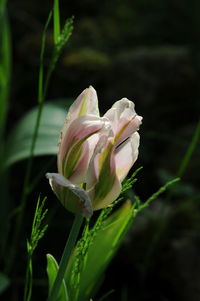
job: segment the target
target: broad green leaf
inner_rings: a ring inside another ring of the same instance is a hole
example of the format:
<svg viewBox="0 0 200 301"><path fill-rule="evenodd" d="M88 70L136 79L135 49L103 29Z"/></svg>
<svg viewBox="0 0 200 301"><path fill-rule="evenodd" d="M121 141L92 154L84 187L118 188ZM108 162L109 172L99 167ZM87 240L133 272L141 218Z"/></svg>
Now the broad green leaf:
<svg viewBox="0 0 200 301"><path fill-rule="evenodd" d="M47 254L47 270L49 285L49 294L53 286L57 273L58 269L58 265L55 259L51 254ZM59 291L57 299L54 301L69 301L66 288L65 281L63 280L62 284Z"/></svg>
<svg viewBox="0 0 200 301"><path fill-rule="evenodd" d="M133 208L130 202L126 202L120 209L113 214L106 220L102 229L98 231L93 241L90 245L84 259L82 271L81 271L80 275L74 275L73 269L76 264L76 249L72 256L66 272L65 277L66 284L69 289L69 293L70 299L77 300L87 300L91 297L96 287L100 281L103 273L118 249L123 238L126 233L133 218L134 214ZM80 277L79 286L73 288L71 276Z"/></svg>
<svg viewBox="0 0 200 301"><path fill-rule="evenodd" d="M72 102L69 101L65 101L65 108L61 105L56 104L52 103L45 103L43 109L36 143L34 151L34 156L47 155L53 155L57 154L57 150L60 133L63 126L64 121L66 117L67 110ZM35 108L26 114L18 123L15 127L8 140L7 149L6 166L10 165L20 160L29 158L31 144L35 125L37 114L37 108Z"/></svg>
<svg viewBox="0 0 200 301"><path fill-rule="evenodd" d="M4 274L0 272L0 294L7 288L10 282L8 278Z"/></svg>

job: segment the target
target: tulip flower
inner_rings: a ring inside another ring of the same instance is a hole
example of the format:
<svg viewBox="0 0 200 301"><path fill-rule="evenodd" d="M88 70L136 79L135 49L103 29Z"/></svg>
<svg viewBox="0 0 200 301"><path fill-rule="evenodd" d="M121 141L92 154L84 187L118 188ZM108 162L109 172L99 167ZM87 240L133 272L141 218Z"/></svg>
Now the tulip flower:
<svg viewBox="0 0 200 301"><path fill-rule="evenodd" d="M94 210L104 208L111 204L120 195L121 189L121 183L126 176L136 160L138 156L139 138L138 130L141 123L142 118L136 114L134 107L134 103L126 98L117 101L106 113L102 118L99 114L98 101L96 91L91 86L81 93L69 109L67 116L61 135L57 159L58 173L47 173L47 177L53 190L65 208L74 213L81 213L83 216L90 217Z"/></svg>

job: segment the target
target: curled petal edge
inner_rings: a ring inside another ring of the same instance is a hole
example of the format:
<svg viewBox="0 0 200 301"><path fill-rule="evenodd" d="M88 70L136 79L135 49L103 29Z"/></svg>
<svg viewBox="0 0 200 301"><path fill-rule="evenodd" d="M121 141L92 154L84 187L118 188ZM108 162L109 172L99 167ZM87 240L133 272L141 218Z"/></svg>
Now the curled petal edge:
<svg viewBox="0 0 200 301"><path fill-rule="evenodd" d="M81 212L84 217L91 217L93 213L92 206L90 198L85 190L78 186L73 184L63 176L61 174L55 173L47 173L46 176L49 181L52 188L54 191L52 183L54 181L55 181L57 185L68 188L71 192L72 192L79 198L80 202L80 206ZM53 192L57 193L56 192L56 191Z"/></svg>

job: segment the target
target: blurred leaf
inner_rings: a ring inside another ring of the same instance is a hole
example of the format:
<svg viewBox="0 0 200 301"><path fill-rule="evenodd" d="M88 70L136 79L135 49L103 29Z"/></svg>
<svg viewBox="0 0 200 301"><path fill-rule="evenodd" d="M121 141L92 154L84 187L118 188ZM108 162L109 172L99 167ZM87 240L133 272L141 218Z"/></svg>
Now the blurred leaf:
<svg viewBox="0 0 200 301"><path fill-rule="evenodd" d="M4 8L7 1L5 0L0 0L0 14Z"/></svg>
<svg viewBox="0 0 200 301"><path fill-rule="evenodd" d="M87 300L87 298L91 297L94 290L99 283L103 273L111 260L118 249L122 240L128 229L131 221L134 215L133 205L128 201L117 211L108 218L105 222L103 226L97 233L89 247L85 255L83 261L82 271L78 274L74 268L77 264L81 264L77 260L77 251L76 249L71 259L66 272L65 277L66 284L69 289L69 295L71 299L76 300ZM79 280L79 284L73 287L73 277Z"/></svg>
<svg viewBox="0 0 200 301"><path fill-rule="evenodd" d="M8 102L9 85L10 77L11 52L10 37L10 32L7 15L6 12L6 1L1 1L0 4L0 135L1 133L2 135L5 124L7 112Z"/></svg>
<svg viewBox="0 0 200 301"><path fill-rule="evenodd" d="M7 288L10 282L8 278L2 273L0 271L0 294Z"/></svg>
<svg viewBox="0 0 200 301"><path fill-rule="evenodd" d="M62 128L66 115L67 111L72 101L65 101L65 109L62 102L60 105L52 103L45 103L43 109L38 134L34 151L34 156L47 155L54 155L57 153L57 149L59 138L60 132ZM30 150L37 114L37 108L35 108L27 113L18 123L8 139L7 148L6 166L14 163L20 160L28 158L30 154Z"/></svg>
<svg viewBox="0 0 200 301"><path fill-rule="evenodd" d="M58 269L58 265L55 259L51 254L47 254L47 271L49 283L49 293L52 288L57 274ZM58 296L55 301L69 301L66 288L65 281L63 280L61 287L59 291Z"/></svg>

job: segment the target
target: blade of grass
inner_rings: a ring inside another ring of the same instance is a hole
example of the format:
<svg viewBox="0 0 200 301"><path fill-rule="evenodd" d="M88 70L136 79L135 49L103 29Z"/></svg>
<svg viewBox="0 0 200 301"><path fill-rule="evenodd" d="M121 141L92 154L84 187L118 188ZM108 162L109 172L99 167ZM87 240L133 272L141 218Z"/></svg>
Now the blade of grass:
<svg viewBox="0 0 200 301"><path fill-rule="evenodd" d="M178 171L177 174L178 177L182 177L183 176L190 161L194 151L197 145L200 140L200 121L199 121L194 132L194 134L182 160Z"/></svg>
<svg viewBox="0 0 200 301"><path fill-rule="evenodd" d="M53 14L54 28L54 42L56 45L59 41L60 35L60 21L59 4L59 0L54 0Z"/></svg>
<svg viewBox="0 0 200 301"><path fill-rule="evenodd" d="M200 141L200 121L198 122L191 140L189 146L188 146L184 155L181 161L179 168L177 172L177 177L182 178L185 172L195 150L199 141ZM171 188L168 193L168 195L166 199L168 201L170 201L173 195L173 191Z"/></svg>
<svg viewBox="0 0 200 301"><path fill-rule="evenodd" d="M45 25L42 37L41 45L40 60L39 76L38 85L38 102L39 104L43 102L44 100L44 65L44 55L45 51L46 37L46 33L52 17L52 13L51 11L48 17L47 21Z"/></svg>
<svg viewBox="0 0 200 301"><path fill-rule="evenodd" d="M69 39L72 33L73 29L73 17L67 19L65 23L61 33L58 39L58 42L54 45L54 49L53 53L49 66L46 77L46 81L44 85L44 90L43 95L44 99L46 96L47 90L52 73L54 71L55 67L56 64L61 54L63 48Z"/></svg>
<svg viewBox="0 0 200 301"><path fill-rule="evenodd" d="M28 256L26 273L25 282L24 297L23 301L30 301L31 299L32 294L33 276L33 270L32 261L33 253L35 250L39 242L44 235L48 227L48 225L47 224L43 225L43 221L45 218L48 211L48 209L44 209L46 198L44 198L42 202L40 196L39 196L36 207L32 225L32 229L31 233L30 240L27 240L27 250Z"/></svg>
<svg viewBox="0 0 200 301"><path fill-rule="evenodd" d="M116 290L112 289L106 293L99 299L97 300L99 301L103 301L107 299L107 297L114 293L115 291Z"/></svg>
<svg viewBox="0 0 200 301"><path fill-rule="evenodd" d="M17 246L17 242L19 238L19 234L20 234L26 205L26 201L28 194L28 188L30 179L33 160L33 158L34 150L38 132L40 121L43 105L44 100L43 95L43 72L44 66L43 62L45 46L46 36L46 32L49 25L51 19L52 13L50 13L44 28L42 39L41 53L40 58L39 82L38 87L38 103L39 101L38 111L32 140L29 159L27 165L24 182L21 198L19 207L17 209L18 214L17 215L15 228L13 236L13 240L11 244L9 260L8 259L6 271L10 272L15 257Z"/></svg>
<svg viewBox="0 0 200 301"><path fill-rule="evenodd" d="M157 192L153 193L144 203L139 206L138 211L140 211L149 206L149 204L153 201L158 198L158 196L164 192L172 185L173 185L179 181L180 181L180 178L176 178L174 179L173 179L167 182L166 184L161 187L160 188Z"/></svg>

